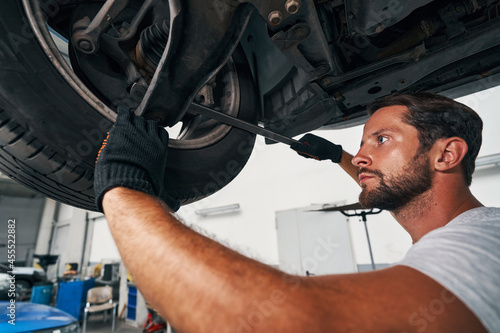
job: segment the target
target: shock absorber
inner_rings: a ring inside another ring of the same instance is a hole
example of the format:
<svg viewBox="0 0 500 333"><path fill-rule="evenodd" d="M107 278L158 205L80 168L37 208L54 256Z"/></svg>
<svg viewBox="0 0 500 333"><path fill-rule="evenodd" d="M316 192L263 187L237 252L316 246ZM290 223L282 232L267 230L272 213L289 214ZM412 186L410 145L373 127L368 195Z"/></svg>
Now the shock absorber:
<svg viewBox="0 0 500 333"><path fill-rule="evenodd" d="M161 58L167 44L170 30L168 20L163 20L163 21L155 23L142 31L139 42L137 43L136 50L136 60L143 66L140 66L144 69L151 75L153 74Z"/></svg>

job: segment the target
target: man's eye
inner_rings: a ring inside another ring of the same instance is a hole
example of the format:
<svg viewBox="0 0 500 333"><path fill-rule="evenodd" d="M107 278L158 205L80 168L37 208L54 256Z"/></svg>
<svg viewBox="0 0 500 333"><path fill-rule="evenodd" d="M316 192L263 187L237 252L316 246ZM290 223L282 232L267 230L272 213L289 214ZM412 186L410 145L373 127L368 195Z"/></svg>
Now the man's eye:
<svg viewBox="0 0 500 333"><path fill-rule="evenodd" d="M383 144L386 140L387 142L387 137L383 136L379 136L378 139L378 143L381 144Z"/></svg>

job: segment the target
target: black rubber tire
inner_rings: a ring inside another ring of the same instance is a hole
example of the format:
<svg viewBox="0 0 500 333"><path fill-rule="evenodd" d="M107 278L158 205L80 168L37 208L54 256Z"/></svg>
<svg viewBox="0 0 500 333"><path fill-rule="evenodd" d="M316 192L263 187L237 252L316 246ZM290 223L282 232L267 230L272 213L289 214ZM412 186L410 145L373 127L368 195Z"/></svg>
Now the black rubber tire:
<svg viewBox="0 0 500 333"><path fill-rule="evenodd" d="M84 209L95 210L93 184L93 174L95 159L102 141L112 124L82 98L61 76L51 63L30 29L21 1L15 0L1 0L0 5L0 170L6 175L55 200ZM255 141L255 135L233 127L222 139L208 147L197 149L169 149L168 165L166 185L171 195L181 200L182 204L193 202L214 193L232 180L244 166L250 155ZM257 119L258 102L246 59L240 54L234 57L240 92L238 118L255 123Z"/></svg>

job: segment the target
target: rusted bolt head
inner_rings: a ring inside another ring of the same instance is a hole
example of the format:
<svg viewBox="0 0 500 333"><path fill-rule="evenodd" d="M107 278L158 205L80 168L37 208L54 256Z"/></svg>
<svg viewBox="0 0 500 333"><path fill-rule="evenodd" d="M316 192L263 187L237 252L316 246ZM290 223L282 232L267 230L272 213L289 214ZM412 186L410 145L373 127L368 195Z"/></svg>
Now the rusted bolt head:
<svg viewBox="0 0 500 333"><path fill-rule="evenodd" d="M268 16L269 23L274 26L278 25L282 22L283 18L283 16L281 12L279 11L272 11Z"/></svg>
<svg viewBox="0 0 500 333"><path fill-rule="evenodd" d="M74 34L73 39L73 43L78 50L84 53L88 54L92 54L96 52L99 48L98 44L93 41L92 39L82 33L76 33Z"/></svg>
<svg viewBox="0 0 500 333"><path fill-rule="evenodd" d="M285 7L288 13L293 14L295 14L298 10L300 6L300 0L287 0L285 4Z"/></svg>
<svg viewBox="0 0 500 333"><path fill-rule="evenodd" d="M86 52L92 52L94 49L93 45L87 40L80 40L78 44L78 46L80 50L84 50Z"/></svg>

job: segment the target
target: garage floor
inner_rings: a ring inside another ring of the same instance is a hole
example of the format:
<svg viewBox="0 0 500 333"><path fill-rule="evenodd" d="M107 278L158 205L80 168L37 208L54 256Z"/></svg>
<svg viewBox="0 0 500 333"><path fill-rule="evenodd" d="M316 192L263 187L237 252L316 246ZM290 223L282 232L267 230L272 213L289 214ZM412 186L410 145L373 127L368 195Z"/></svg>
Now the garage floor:
<svg viewBox="0 0 500 333"><path fill-rule="evenodd" d="M87 323L87 327L86 332L89 333L107 333L111 332L111 327L112 327L110 319L104 324L102 317L96 315L94 318L90 318ZM115 333L142 333L142 327L135 327L121 320L116 320L116 326Z"/></svg>

